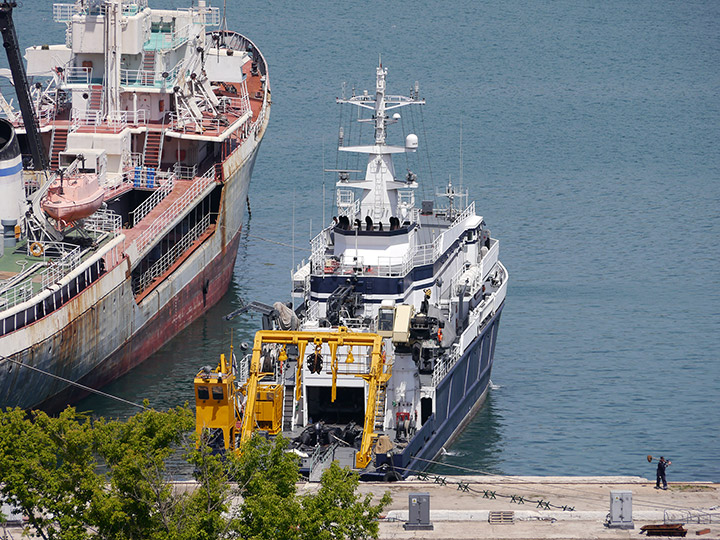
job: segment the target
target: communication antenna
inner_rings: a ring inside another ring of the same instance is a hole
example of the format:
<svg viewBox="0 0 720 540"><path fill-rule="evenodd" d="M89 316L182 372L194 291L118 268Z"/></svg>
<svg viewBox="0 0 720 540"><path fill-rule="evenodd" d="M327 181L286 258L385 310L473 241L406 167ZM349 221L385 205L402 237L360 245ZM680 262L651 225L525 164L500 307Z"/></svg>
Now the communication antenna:
<svg viewBox="0 0 720 540"><path fill-rule="evenodd" d="M459 176L460 192L464 191L463 190L463 137L462 120L462 116L460 119L460 163Z"/></svg>
<svg viewBox="0 0 720 540"><path fill-rule="evenodd" d="M227 0L224 0L223 5L223 13L221 22L220 27L220 29L223 33L224 34L228 32L227 22L226 15L226 8Z"/></svg>

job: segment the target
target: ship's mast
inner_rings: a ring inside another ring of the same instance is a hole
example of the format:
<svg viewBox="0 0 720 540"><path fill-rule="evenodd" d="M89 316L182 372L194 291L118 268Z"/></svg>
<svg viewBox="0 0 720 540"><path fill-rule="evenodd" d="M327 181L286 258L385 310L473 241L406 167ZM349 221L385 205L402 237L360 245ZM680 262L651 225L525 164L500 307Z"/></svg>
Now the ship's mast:
<svg viewBox="0 0 720 540"><path fill-rule="evenodd" d="M376 82L375 116L375 141L377 145L384 145L386 140L386 133L385 129L386 125L385 102L385 91L386 85L385 81L387 70L382 68L382 64L377 67Z"/></svg>
<svg viewBox="0 0 720 540"><path fill-rule="evenodd" d="M354 218L370 216L375 220L387 220L393 216L398 216L400 209L398 205L398 188L416 188L415 182L404 179L396 179L391 154L414 152L417 147L417 136L410 134L406 139L404 146L391 146L386 144L386 129L388 124L395 123L401 117L397 114L388 119L388 111L409 105L426 103L415 95L408 97L396 95L386 95L386 81L387 69L380 63L376 69L376 89L374 97L367 92L347 99L338 97L337 103L341 104L346 103L373 111L373 119L358 119L359 122L374 122L374 145L344 146L340 146L339 151L368 154L368 162L363 180L349 180L348 175L341 171L338 187L350 187L363 189L360 205L360 215Z"/></svg>
<svg viewBox="0 0 720 540"><path fill-rule="evenodd" d="M105 27L105 39L106 43L105 52L105 78L106 84L105 93L104 114L109 116L120 111L120 71L121 57L122 53L120 44L121 20L121 8L119 0L107 0L106 4Z"/></svg>

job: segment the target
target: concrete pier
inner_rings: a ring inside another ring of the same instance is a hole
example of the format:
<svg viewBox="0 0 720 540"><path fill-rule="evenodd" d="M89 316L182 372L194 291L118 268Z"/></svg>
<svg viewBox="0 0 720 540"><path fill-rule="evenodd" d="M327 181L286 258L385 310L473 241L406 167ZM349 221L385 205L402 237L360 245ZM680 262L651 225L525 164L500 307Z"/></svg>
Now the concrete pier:
<svg viewBox="0 0 720 540"><path fill-rule="evenodd" d="M720 484L705 482L672 482L666 491L654 489L654 481L639 477L616 476L596 477L445 476L430 475L425 479L414 478L396 483L360 483L360 494L372 493L378 497L388 490L393 498L380 523L380 539L461 539L525 540L536 539L571 540L582 539L620 540L645 538L640 535L642 525L669 523L683 523L689 537L720 540ZM632 491L633 529L608 528L605 523L610 511L610 491ZM430 520L434 530L406 530L403 526L408 519L408 493L426 492L430 494ZM298 494L313 493L320 485L316 483L302 483L298 485ZM504 523L490 523L490 512L503 512ZM7 530L14 538L21 538L22 528L10 525ZM193 489L194 482L178 482L178 489ZM711 532L695 535L707 529Z"/></svg>
<svg viewBox="0 0 720 540"><path fill-rule="evenodd" d="M670 483L667 491L654 489L654 481L639 477L532 477L458 476L438 477L430 476L425 480L413 479L391 484L361 484L360 491L380 494L389 489L393 499L380 526L380 539L432 538L437 539L500 539L516 540L546 538L551 539L619 539L642 538L640 529L643 525L670 522L685 523L689 538L699 531L710 528L710 532L696 537L720 539L720 484L696 482L690 483L678 482ZM408 496L410 492L430 492L430 520L435 528L431 531L407 531L402 527L408 516ZM610 491L631 491L634 528L625 530L606 527L605 522L610 510ZM490 512L512 512L513 522L496 524L489 523ZM313 490L312 484L301 488Z"/></svg>

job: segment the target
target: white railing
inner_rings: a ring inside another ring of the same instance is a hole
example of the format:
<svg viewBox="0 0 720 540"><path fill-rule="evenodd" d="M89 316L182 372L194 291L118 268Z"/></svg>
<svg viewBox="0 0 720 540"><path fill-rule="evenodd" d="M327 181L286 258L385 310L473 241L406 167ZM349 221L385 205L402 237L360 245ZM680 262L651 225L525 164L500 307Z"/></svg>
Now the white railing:
<svg viewBox="0 0 720 540"><path fill-rule="evenodd" d="M433 370L432 379L432 383L434 387L437 387L449 371L461 357L461 351L459 345L454 345L447 355L440 358L436 363Z"/></svg>
<svg viewBox="0 0 720 540"><path fill-rule="evenodd" d="M155 190L153 194L135 209L132 211L133 217L133 227L135 226L171 192L173 188L175 180L175 176L171 174L159 188Z"/></svg>
<svg viewBox="0 0 720 540"><path fill-rule="evenodd" d="M175 67L168 71L168 75L166 78L162 76L162 71L155 70L151 71L140 69L120 69L120 85L125 86L156 87L160 87L164 85L172 86L178 75L180 66L180 61Z"/></svg>
<svg viewBox="0 0 720 540"><path fill-rule="evenodd" d="M258 117L251 127L250 132L255 134L257 136L265 120L265 117L267 113L267 106L268 94L267 90L269 82L267 74L264 76L266 77L265 86L263 90L263 101L261 109Z"/></svg>
<svg viewBox="0 0 720 540"><path fill-rule="evenodd" d="M115 233L119 232L122 226L122 216L108 209L100 209L84 220L87 228L94 231L102 233Z"/></svg>
<svg viewBox="0 0 720 540"><path fill-rule="evenodd" d="M47 180L45 171L37 171L24 169L22 172L23 174L23 180L26 198L28 198L40 188L44 183Z"/></svg>
<svg viewBox="0 0 720 540"><path fill-rule="evenodd" d="M148 6L147 0L133 0L129 1L123 2L122 7L122 12L124 16L131 16L136 14L141 11Z"/></svg>
<svg viewBox="0 0 720 540"><path fill-rule="evenodd" d="M313 268L317 270L322 268L325 252L327 248L327 243L329 232L332 227L328 227L323 230L311 240L311 259Z"/></svg>
<svg viewBox="0 0 720 540"><path fill-rule="evenodd" d="M191 33L191 28L195 25L189 24L171 33L157 32L153 32L154 38L152 42L156 49L168 49L166 50L176 49L188 41Z"/></svg>
<svg viewBox="0 0 720 540"><path fill-rule="evenodd" d="M44 244L44 253L43 255L47 257L49 253L62 253L61 257L48 261L48 266L41 274L41 279L42 287L44 288L55 283L77 267L81 261L81 251L79 247L68 244L56 242L49 242Z"/></svg>
<svg viewBox="0 0 720 540"><path fill-rule="evenodd" d="M178 8L177 11L188 12L193 16L193 19L203 18L203 20L198 22L207 26L219 25L220 21L220 13L219 8L215 7L205 6L206 7L186 8Z"/></svg>
<svg viewBox="0 0 720 540"><path fill-rule="evenodd" d="M81 110L73 108L71 112L72 119L71 124L71 131L75 131L82 126L96 126L102 123L102 113L98 110Z"/></svg>
<svg viewBox="0 0 720 540"><path fill-rule="evenodd" d="M134 287L134 293L137 294L146 289L151 283L164 274L167 270L208 228L210 224L210 214L203 217L186 235L166 253L148 270L140 277Z"/></svg>
<svg viewBox="0 0 720 540"><path fill-rule="evenodd" d="M32 279L31 277L23 281L0 291L0 310L8 309L29 299L33 296L33 290Z"/></svg>
<svg viewBox="0 0 720 540"><path fill-rule="evenodd" d="M245 96L235 97L229 97L225 96L220 98L220 103L218 108L221 112L226 113L230 112L238 116L241 116L251 110L249 102L247 98L247 93L245 90ZM245 84L244 80L242 84Z"/></svg>
<svg viewBox="0 0 720 540"><path fill-rule="evenodd" d="M146 124L146 111L141 109L136 111L114 111L103 117L102 111L90 109L86 110L72 109L71 131L76 131L81 128L92 128L95 133L100 126L104 130L111 130L115 132L120 132L129 125Z"/></svg>
<svg viewBox="0 0 720 540"><path fill-rule="evenodd" d="M72 66L70 67L65 67L62 74L62 78L65 84L72 84L89 86L91 82L93 68L87 67L76 67Z"/></svg>
<svg viewBox="0 0 720 540"><path fill-rule="evenodd" d="M490 272L497 262L499 257L499 240L491 240L491 246L487 253L480 260L481 274L483 278Z"/></svg>
<svg viewBox="0 0 720 540"><path fill-rule="evenodd" d="M191 117L182 113L172 112L170 115L170 120L169 129L183 133L197 133L201 134L206 131L215 131L222 132L229 126L228 119L224 118L208 118L204 117L200 118Z"/></svg>
<svg viewBox="0 0 720 540"><path fill-rule="evenodd" d="M65 23L71 21L73 16L76 12L76 8L75 4L53 4L53 18L54 22Z"/></svg>
<svg viewBox="0 0 720 540"><path fill-rule="evenodd" d="M355 200L354 191L350 189L337 189L337 206L349 206L353 204Z"/></svg>
<svg viewBox="0 0 720 540"><path fill-rule="evenodd" d="M433 263L440 256L439 243L440 236L431 244L423 244L416 246L401 257L378 257L371 266L366 266L362 258L352 257L348 259L327 261L325 259L329 227L324 230L311 241L311 260L313 264L313 275L340 274L350 274L367 275L383 277L402 276L406 275L415 267Z"/></svg>
<svg viewBox="0 0 720 540"><path fill-rule="evenodd" d="M126 111L128 119L133 125L146 124L147 122L147 111L144 109L140 109L133 111Z"/></svg>
<svg viewBox="0 0 720 540"><path fill-rule="evenodd" d="M135 241L139 253L150 243L157 238L164 228L185 209L189 206L190 202L200 195L210 185L214 182L214 166L211 166L203 176L197 178L188 190L179 198L144 231Z"/></svg>
<svg viewBox="0 0 720 540"><path fill-rule="evenodd" d="M249 375L249 371L251 358L251 354L242 355L238 363L236 378L239 383L243 383L247 381Z"/></svg>
<svg viewBox="0 0 720 540"><path fill-rule="evenodd" d="M414 190L398 190L398 206L410 208L414 207L415 199Z"/></svg>
<svg viewBox="0 0 720 540"><path fill-rule="evenodd" d="M180 162L176 162L173 167L173 171L177 178L182 179L191 179L197 177L197 163L190 167L180 164Z"/></svg>
<svg viewBox="0 0 720 540"><path fill-rule="evenodd" d="M463 220L470 216L475 214L475 202L473 201L470 205L463 210L454 220L449 228L451 229Z"/></svg>
<svg viewBox="0 0 720 540"><path fill-rule="evenodd" d="M320 316L320 303L316 301L310 301L307 307L307 320L319 320Z"/></svg>
<svg viewBox="0 0 720 540"><path fill-rule="evenodd" d="M142 152L131 152L130 155L130 166L133 171L135 167L142 167L143 165L143 157L144 157Z"/></svg>

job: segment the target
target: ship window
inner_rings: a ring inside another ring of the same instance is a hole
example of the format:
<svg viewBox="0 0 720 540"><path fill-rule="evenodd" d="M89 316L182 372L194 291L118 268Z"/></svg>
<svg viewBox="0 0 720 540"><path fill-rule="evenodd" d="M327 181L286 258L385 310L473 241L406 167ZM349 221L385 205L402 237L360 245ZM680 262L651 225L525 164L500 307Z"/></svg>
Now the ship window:
<svg viewBox="0 0 720 540"><path fill-rule="evenodd" d="M383 332L383 331L392 332L393 328L393 320L394 310L390 309L382 309L379 311L378 322L378 331Z"/></svg>
<svg viewBox="0 0 720 540"><path fill-rule="evenodd" d="M224 396L224 394L222 386L213 386L212 389L212 396L214 400L222 400Z"/></svg>
<svg viewBox="0 0 720 540"><path fill-rule="evenodd" d="M209 392L208 387L204 386L199 386L197 389L197 395L198 399L203 400L207 400L209 397Z"/></svg>

